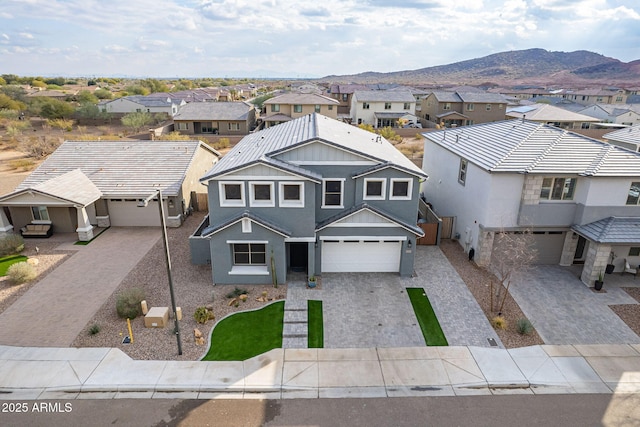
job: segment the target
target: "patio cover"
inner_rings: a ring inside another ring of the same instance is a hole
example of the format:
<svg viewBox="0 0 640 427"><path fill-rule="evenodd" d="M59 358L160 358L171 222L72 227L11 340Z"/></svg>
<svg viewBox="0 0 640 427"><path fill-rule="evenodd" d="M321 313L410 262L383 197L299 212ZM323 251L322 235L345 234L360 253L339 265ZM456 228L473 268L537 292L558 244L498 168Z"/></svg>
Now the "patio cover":
<svg viewBox="0 0 640 427"><path fill-rule="evenodd" d="M576 225L572 227L572 230L589 240L599 243L618 244L635 244L640 243L640 217L610 217L583 225Z"/></svg>

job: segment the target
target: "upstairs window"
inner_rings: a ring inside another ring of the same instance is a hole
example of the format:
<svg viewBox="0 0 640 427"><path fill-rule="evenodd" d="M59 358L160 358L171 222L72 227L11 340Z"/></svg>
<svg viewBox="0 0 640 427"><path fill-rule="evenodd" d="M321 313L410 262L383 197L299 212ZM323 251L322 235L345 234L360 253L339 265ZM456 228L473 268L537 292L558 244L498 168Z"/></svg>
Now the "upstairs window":
<svg viewBox="0 0 640 427"><path fill-rule="evenodd" d="M467 103L467 111L473 111L474 109L474 105L473 103L469 103L468 105Z"/></svg>
<svg viewBox="0 0 640 427"><path fill-rule="evenodd" d="M273 196L273 182L250 182L250 206L255 207L273 207L275 204Z"/></svg>
<svg viewBox="0 0 640 427"><path fill-rule="evenodd" d="M362 106L363 109L368 110L370 107L369 103L364 102Z"/></svg>
<svg viewBox="0 0 640 427"><path fill-rule="evenodd" d="M451 108L451 103L447 103L449 102L445 103L444 102L443 110L450 110Z"/></svg>
<svg viewBox="0 0 640 427"><path fill-rule="evenodd" d="M382 178L369 178L364 180L364 191L363 200L384 200L385 198L386 179Z"/></svg>
<svg viewBox="0 0 640 427"><path fill-rule="evenodd" d="M344 93L346 94L342 94L342 101L344 102L348 101L348 94Z"/></svg>
<svg viewBox="0 0 640 427"><path fill-rule="evenodd" d="M219 191L220 207L240 207L245 206L244 195L244 187L243 183L238 181L239 182L219 182Z"/></svg>
<svg viewBox="0 0 640 427"><path fill-rule="evenodd" d="M294 109L293 109L295 113L302 113L302 105L301 105L297 104L299 105L294 105Z"/></svg>
<svg viewBox="0 0 640 427"><path fill-rule="evenodd" d="M278 104L272 104L271 107L271 112L280 112L280 105Z"/></svg>
<svg viewBox="0 0 640 427"><path fill-rule="evenodd" d="M640 182L632 182L628 193L626 204L629 205L636 205L640 204Z"/></svg>
<svg viewBox="0 0 640 427"><path fill-rule="evenodd" d="M406 110L410 110L411 107L409 106L412 104L408 103L404 103L404 105L403 109Z"/></svg>
<svg viewBox="0 0 640 427"><path fill-rule="evenodd" d="M465 185L466 181L466 176L467 172L468 162L466 159L461 159L460 162L459 170L458 181L460 184Z"/></svg>
<svg viewBox="0 0 640 427"><path fill-rule="evenodd" d="M392 200L411 200L411 195L413 180L409 179L399 179L391 178L391 193L389 199Z"/></svg>
<svg viewBox="0 0 640 427"><path fill-rule="evenodd" d="M576 178L570 178L560 177L558 178L545 178L544 177L540 194L540 200L573 200L576 182Z"/></svg>
<svg viewBox="0 0 640 427"><path fill-rule="evenodd" d="M279 205L282 207L304 207L304 184L296 182L279 182Z"/></svg>
<svg viewBox="0 0 640 427"><path fill-rule="evenodd" d="M342 208L343 202L343 190L344 180L333 179L329 179L323 181L323 207L334 208Z"/></svg>
<svg viewBox="0 0 640 427"><path fill-rule="evenodd" d="M491 111L491 104L486 104L486 111Z"/></svg>
<svg viewBox="0 0 640 427"><path fill-rule="evenodd" d="M386 110L390 110L391 108L391 104L390 102L386 102L384 105L384 109Z"/></svg>

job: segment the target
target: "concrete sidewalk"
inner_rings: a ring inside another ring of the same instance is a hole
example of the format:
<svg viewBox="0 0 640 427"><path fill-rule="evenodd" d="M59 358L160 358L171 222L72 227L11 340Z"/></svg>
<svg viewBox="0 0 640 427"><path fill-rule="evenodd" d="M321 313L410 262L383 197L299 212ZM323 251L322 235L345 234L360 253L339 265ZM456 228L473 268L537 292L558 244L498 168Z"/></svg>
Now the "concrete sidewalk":
<svg viewBox="0 0 640 427"><path fill-rule="evenodd" d="M44 348L0 346L0 400L39 399L183 398L191 399L240 398L319 398L490 395L495 394L640 393L640 345L566 345L554 346L544 345L509 350L477 347L428 347L340 349L277 349L242 362L156 361L134 361L117 349L101 348Z"/></svg>
<svg viewBox="0 0 640 427"><path fill-rule="evenodd" d="M69 346L130 271L146 254L161 237L157 228L117 228L109 228L87 246L79 246L80 249L31 288L0 315L0 344L23 346L39 346L46 347Z"/></svg>

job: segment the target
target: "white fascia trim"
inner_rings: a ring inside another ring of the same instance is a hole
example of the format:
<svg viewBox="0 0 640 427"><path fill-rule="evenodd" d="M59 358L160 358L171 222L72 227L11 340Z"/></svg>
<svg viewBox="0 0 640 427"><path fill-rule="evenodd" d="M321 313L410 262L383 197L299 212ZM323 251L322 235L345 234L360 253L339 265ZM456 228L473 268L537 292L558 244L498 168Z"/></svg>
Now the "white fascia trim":
<svg viewBox="0 0 640 427"><path fill-rule="evenodd" d="M287 242L303 242L312 243L316 241L316 237L293 237L289 238L285 238L284 241Z"/></svg>
<svg viewBox="0 0 640 427"><path fill-rule="evenodd" d="M318 161L311 160L307 161L288 161L291 163L297 165L326 165L349 166L371 166L377 164L377 162L371 161L337 161L333 160L329 161Z"/></svg>
<svg viewBox="0 0 640 427"><path fill-rule="evenodd" d="M285 180L291 180L293 177L319 183L320 181L316 179L298 174L282 168L263 162L259 162L257 163L253 163L243 167L229 171L221 175L213 177L207 180L207 182L214 180L220 180L227 176L233 180L243 179L246 180L277 180L281 178ZM261 165L280 172L283 172L291 175L279 176L270 176L234 175L234 174L249 168L256 166L257 165Z"/></svg>
<svg viewBox="0 0 640 427"><path fill-rule="evenodd" d="M219 203L219 207L246 207L244 181L218 181ZM236 201L236 200L229 201L225 199L224 186L228 184L233 185L240 185L241 195L241 199Z"/></svg>
<svg viewBox="0 0 640 427"><path fill-rule="evenodd" d="M363 200L385 200L386 196L386 192L387 180L386 178L365 178L363 184ZM381 189L381 196L367 196L367 182L382 182Z"/></svg>
<svg viewBox="0 0 640 427"><path fill-rule="evenodd" d="M399 172L414 176L419 178L423 178L425 177L419 174L419 173L412 171L409 169L402 169L399 167L395 165L387 165L383 167L378 169L367 171L357 175L356 175L351 178L355 179L390 168L393 169L397 170Z"/></svg>
<svg viewBox="0 0 640 427"><path fill-rule="evenodd" d="M404 228L400 226L400 225L388 222L389 223L343 223L340 222L328 225L327 224L326 228L351 227L361 227L382 228Z"/></svg>
<svg viewBox="0 0 640 427"><path fill-rule="evenodd" d="M412 200L413 188L413 179L403 178L391 178L390 181L389 196L389 200ZM407 196L393 196L393 184L396 182L408 182L407 192Z"/></svg>
<svg viewBox="0 0 640 427"><path fill-rule="evenodd" d="M318 238L322 241L327 240L350 241L356 241L354 240L363 241L403 241L407 240L407 236L321 236Z"/></svg>
<svg viewBox="0 0 640 427"><path fill-rule="evenodd" d="M266 244L270 243L268 241L252 240L227 240L226 243L229 244Z"/></svg>

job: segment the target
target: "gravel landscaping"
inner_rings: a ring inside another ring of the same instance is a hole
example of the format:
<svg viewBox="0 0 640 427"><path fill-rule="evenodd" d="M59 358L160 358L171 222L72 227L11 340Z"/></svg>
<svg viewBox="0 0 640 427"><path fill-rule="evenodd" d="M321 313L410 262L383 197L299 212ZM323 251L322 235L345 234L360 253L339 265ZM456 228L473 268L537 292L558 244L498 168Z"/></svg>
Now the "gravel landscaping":
<svg viewBox="0 0 640 427"><path fill-rule="evenodd" d="M610 307L625 323L633 332L640 336L640 304L625 304L623 305L611 305ZM635 287L633 288L623 288L630 296L640 303L640 288Z"/></svg>
<svg viewBox="0 0 640 427"><path fill-rule="evenodd" d="M479 267L473 262L469 261L468 256L457 242L452 240L441 240L440 248L467 286L490 321L497 315L497 309L494 308L495 312L491 312L490 287L491 280L495 285L500 282L495 276L486 270ZM505 348L515 348L543 344L545 344L534 329L529 335L523 335L517 332L516 326L518 319L525 317L521 309L512 297L508 293L501 316L506 320L506 329L495 329Z"/></svg>
<svg viewBox="0 0 640 427"><path fill-rule="evenodd" d="M199 360L207 351L211 330L215 323L227 315L232 313L260 307L268 303L258 300L266 290L268 300L283 299L286 295L286 283L275 288L271 285L250 285L237 287L248 291L248 297L245 302L239 301L237 306L228 304L230 299L225 296L235 290L236 286L226 285L212 285L211 269L209 265L199 266L191 264L188 237L197 227L204 217L204 213L193 213L180 228L168 228L168 232L176 305L182 309L183 319L179 321L183 354L178 356L176 337L174 333L174 321L170 317L169 324L164 328L145 328L143 316L131 320L134 344L122 344L122 339L128 335L126 320L118 317L116 311L116 301L119 294L126 289L139 288L143 290L148 307L171 307L171 303L162 238L127 276L118 288L104 304L73 342L73 347L112 347L119 348L134 359L145 360ZM199 325L192 316L199 306L211 306L215 319ZM195 327L201 331L205 339L205 345L196 345L194 335ZM98 325L99 332L91 336L90 331L93 325Z"/></svg>

